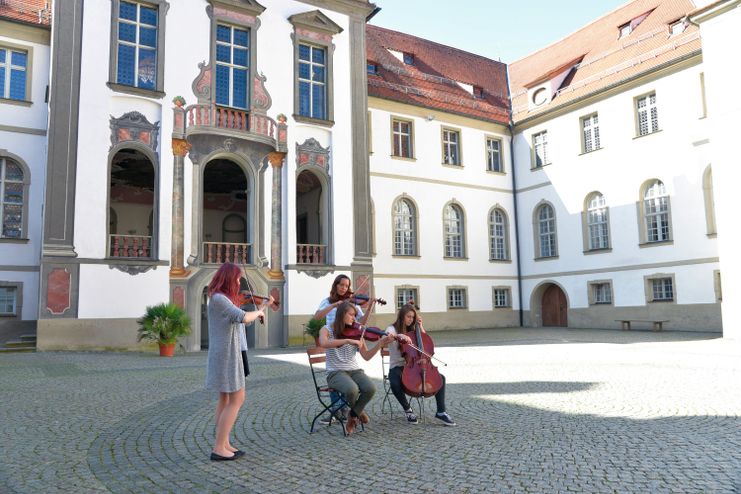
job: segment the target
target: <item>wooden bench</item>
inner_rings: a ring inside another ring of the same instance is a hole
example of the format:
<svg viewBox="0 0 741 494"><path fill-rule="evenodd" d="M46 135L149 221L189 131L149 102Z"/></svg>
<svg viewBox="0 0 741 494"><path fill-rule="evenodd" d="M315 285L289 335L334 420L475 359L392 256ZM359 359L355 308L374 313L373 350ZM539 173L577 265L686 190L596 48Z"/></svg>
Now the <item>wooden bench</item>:
<svg viewBox="0 0 741 494"><path fill-rule="evenodd" d="M663 323L670 322L667 320L651 320L629 319L621 319L615 321L621 323L621 330L631 330L631 322L644 323L652 323L652 331L661 331L663 328Z"/></svg>

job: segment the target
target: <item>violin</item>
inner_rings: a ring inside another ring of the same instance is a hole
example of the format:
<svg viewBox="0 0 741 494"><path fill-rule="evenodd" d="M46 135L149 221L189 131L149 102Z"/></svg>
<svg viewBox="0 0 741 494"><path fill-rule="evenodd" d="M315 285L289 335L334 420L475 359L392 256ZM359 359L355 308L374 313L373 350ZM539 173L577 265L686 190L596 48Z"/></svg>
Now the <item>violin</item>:
<svg viewBox="0 0 741 494"><path fill-rule="evenodd" d="M360 340L361 337L369 341L377 341L388 334L386 332L376 327L367 327L356 322L351 325L346 325L342 335L344 338L356 340Z"/></svg>
<svg viewBox="0 0 741 494"><path fill-rule="evenodd" d="M434 345L430 336L422 331L418 319L415 323L414 333L410 335L414 344L399 342L402 354L406 361L402 373L402 387L405 393L413 397L428 397L433 396L439 391L443 384L442 377L436 367L432 362L434 351Z"/></svg>
<svg viewBox="0 0 741 494"><path fill-rule="evenodd" d="M366 294L359 294L348 290L342 297L343 300L349 300L353 303L357 305L361 305L366 303L371 300L375 300L379 305L386 305L387 303L384 299L380 298L375 298L373 299Z"/></svg>
<svg viewBox="0 0 741 494"><path fill-rule="evenodd" d="M259 296L245 291L239 292L239 299L238 306L241 307L248 304L252 304L256 307L267 305L270 299L269 297ZM273 310L277 310L279 307L279 302L275 300L269 305ZM261 324L264 324L264 317L260 315L259 320Z"/></svg>

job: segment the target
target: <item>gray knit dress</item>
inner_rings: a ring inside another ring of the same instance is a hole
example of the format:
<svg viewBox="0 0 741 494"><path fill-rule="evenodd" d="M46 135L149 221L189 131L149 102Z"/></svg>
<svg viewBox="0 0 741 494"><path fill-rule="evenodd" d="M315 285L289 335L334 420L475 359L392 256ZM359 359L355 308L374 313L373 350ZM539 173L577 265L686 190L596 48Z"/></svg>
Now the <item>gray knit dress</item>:
<svg viewBox="0 0 741 494"><path fill-rule="evenodd" d="M216 391L229 393L237 391L245 387L245 378L238 330L246 312L237 307L224 295L216 292L210 299L208 305L208 320L209 346L207 362L206 387Z"/></svg>

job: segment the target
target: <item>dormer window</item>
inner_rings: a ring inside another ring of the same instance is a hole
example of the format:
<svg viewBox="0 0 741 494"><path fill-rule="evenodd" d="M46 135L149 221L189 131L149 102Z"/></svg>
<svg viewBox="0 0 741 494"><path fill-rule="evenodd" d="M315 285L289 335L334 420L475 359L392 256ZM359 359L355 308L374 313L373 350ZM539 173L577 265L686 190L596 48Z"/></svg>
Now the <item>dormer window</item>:
<svg viewBox="0 0 741 494"><path fill-rule="evenodd" d="M632 31L631 23L627 23L619 27L619 39L621 39L629 35Z"/></svg>
<svg viewBox="0 0 741 494"><path fill-rule="evenodd" d="M686 29L687 25L684 19L681 19L669 24L670 36L678 35L682 33Z"/></svg>
<svg viewBox="0 0 741 494"><path fill-rule="evenodd" d="M404 52L403 55L403 60L404 64L409 65L414 65L415 59L414 55L410 53Z"/></svg>
<svg viewBox="0 0 741 494"><path fill-rule="evenodd" d="M654 11L652 10L640 15L634 18L629 22L619 26L619 34L618 39L622 39L632 33L640 23L650 15Z"/></svg>
<svg viewBox="0 0 741 494"><path fill-rule="evenodd" d="M377 75L378 71L378 69L377 64L369 62L367 64L367 74L370 75Z"/></svg>
<svg viewBox="0 0 741 494"><path fill-rule="evenodd" d="M481 87L477 86L473 86L473 94L474 98L481 99L485 98L484 97L484 89Z"/></svg>

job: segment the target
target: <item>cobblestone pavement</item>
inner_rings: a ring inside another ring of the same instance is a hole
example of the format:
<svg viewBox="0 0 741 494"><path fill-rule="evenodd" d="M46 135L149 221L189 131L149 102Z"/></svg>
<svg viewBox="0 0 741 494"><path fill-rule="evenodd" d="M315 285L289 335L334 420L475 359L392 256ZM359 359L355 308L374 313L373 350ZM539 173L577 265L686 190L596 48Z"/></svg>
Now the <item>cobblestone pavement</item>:
<svg viewBox="0 0 741 494"><path fill-rule="evenodd" d="M45 353L0 355L0 492L19 493L318 492L535 492L728 493L741 491L741 345L704 333L665 333L545 329L435 332L436 355L446 363L448 410L459 426L446 428L433 418L434 400L427 400L426 424L408 425L401 413L382 413L381 363L377 357L363 365L380 388L370 405L371 422L364 431L344 439L337 425L309 434L310 421L317 408L305 352L302 348L253 351L246 403L239 416L233 441L248 453L236 462L215 463L208 460L213 432L214 395L204 390L205 353L181 355L169 360L145 353Z"/></svg>

